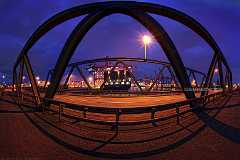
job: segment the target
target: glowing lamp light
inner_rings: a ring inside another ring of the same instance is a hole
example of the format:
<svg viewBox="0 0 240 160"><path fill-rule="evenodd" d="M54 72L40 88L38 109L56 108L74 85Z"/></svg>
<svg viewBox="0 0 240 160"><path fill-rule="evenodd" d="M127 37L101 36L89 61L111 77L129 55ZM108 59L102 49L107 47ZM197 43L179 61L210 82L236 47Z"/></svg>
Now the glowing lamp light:
<svg viewBox="0 0 240 160"><path fill-rule="evenodd" d="M216 68L215 70L214 68L214 73L218 73L219 70Z"/></svg>
<svg viewBox="0 0 240 160"><path fill-rule="evenodd" d="M38 77L37 75L36 80L39 81L40 79L39 75Z"/></svg>
<svg viewBox="0 0 240 160"><path fill-rule="evenodd" d="M146 45L147 45L151 43L151 41L152 41L150 36L146 35L145 34L142 38L142 40L145 46Z"/></svg>

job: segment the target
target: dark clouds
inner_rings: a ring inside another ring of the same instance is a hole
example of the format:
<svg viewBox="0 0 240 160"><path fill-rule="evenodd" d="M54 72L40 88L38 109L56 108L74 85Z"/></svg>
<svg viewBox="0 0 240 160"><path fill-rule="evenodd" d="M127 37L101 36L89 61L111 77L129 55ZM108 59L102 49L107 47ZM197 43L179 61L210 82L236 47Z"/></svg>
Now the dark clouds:
<svg viewBox="0 0 240 160"><path fill-rule="evenodd" d="M91 0L61 0L55 1L43 0L39 1L27 0L0 0L0 17L1 21L0 28L0 51L1 56L0 63L0 72L5 72L11 74L11 70L15 60L25 42L38 26L50 17L60 11L74 6L91 2L99 2ZM162 4L175 8L189 14L200 22L206 27L216 40L220 47L223 51L233 71L235 81L240 81L240 73L239 64L240 56L238 52L238 48L240 40L240 4L238 0L184 0L181 1L177 0L173 1L163 0L151 0L151 2ZM147 31L133 19L122 15L113 15L102 20L90 31L80 44L72 61L97 57L102 57L107 55L120 56L141 57L143 53L141 46L137 40L140 33ZM162 23L173 39L177 46L186 65L192 67L206 71L209 63L212 51L206 43L201 40L197 35L182 25L166 18L158 17L158 21ZM64 43L69 34L82 17L69 21L57 27L51 31L34 46L30 53L31 62L34 67L34 71L42 76L44 76L49 68L53 67ZM153 44L148 55L153 58L157 58L166 59L161 49L157 44Z"/></svg>

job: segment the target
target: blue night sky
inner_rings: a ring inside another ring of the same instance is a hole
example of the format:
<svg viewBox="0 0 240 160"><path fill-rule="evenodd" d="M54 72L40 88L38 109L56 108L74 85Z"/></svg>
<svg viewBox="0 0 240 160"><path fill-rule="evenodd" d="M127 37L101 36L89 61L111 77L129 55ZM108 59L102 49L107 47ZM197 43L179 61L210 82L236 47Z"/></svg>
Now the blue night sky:
<svg viewBox="0 0 240 160"><path fill-rule="evenodd" d="M33 0L0 0L0 17L1 21L0 28L0 73L6 73L9 78L11 75L12 67L17 57L25 43L30 36L40 24L55 14L68 8L83 4L101 1L95 0L41 0L37 1ZM222 50L233 72L233 78L235 82L240 82L240 63L239 65L240 55L238 50L240 39L240 0L150 0L144 2L151 2L156 3L174 8L184 12L190 15L200 22L213 36ZM98 23L87 35L79 45L71 61L73 62L78 60L91 59L98 57L113 56L143 57L143 48L139 41L140 34L147 33L146 29L133 19L123 15L116 14L105 18ZM159 16L153 15L164 27L168 32L174 41L186 66L198 69L205 72L207 71L213 51L209 47L202 39L189 29L175 21ZM47 74L48 69L53 68L56 62L58 56L68 36L76 25L83 17L79 17L68 21L55 28L42 38L30 51L30 57L35 73L43 77ZM149 50L148 56L152 59L158 59L167 60L161 48L157 43L153 43Z"/></svg>

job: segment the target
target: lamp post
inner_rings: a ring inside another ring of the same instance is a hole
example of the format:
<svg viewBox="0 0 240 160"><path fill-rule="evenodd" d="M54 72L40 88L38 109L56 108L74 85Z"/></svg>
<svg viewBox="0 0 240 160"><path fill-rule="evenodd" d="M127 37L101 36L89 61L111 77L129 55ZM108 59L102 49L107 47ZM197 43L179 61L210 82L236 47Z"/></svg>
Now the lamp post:
<svg viewBox="0 0 240 160"><path fill-rule="evenodd" d="M142 38L142 39L144 46L144 58L146 61L147 57L147 47L151 42L152 41L150 36L146 35L145 34Z"/></svg>

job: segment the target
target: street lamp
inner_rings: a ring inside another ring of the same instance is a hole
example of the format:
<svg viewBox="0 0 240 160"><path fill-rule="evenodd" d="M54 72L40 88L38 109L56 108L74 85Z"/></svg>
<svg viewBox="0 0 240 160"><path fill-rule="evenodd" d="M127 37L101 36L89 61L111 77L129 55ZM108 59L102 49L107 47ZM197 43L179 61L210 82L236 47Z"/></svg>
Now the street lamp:
<svg viewBox="0 0 240 160"><path fill-rule="evenodd" d="M147 57L147 47L152 41L150 36L146 35L145 34L142 38L142 39L144 46L144 58L146 61Z"/></svg>

